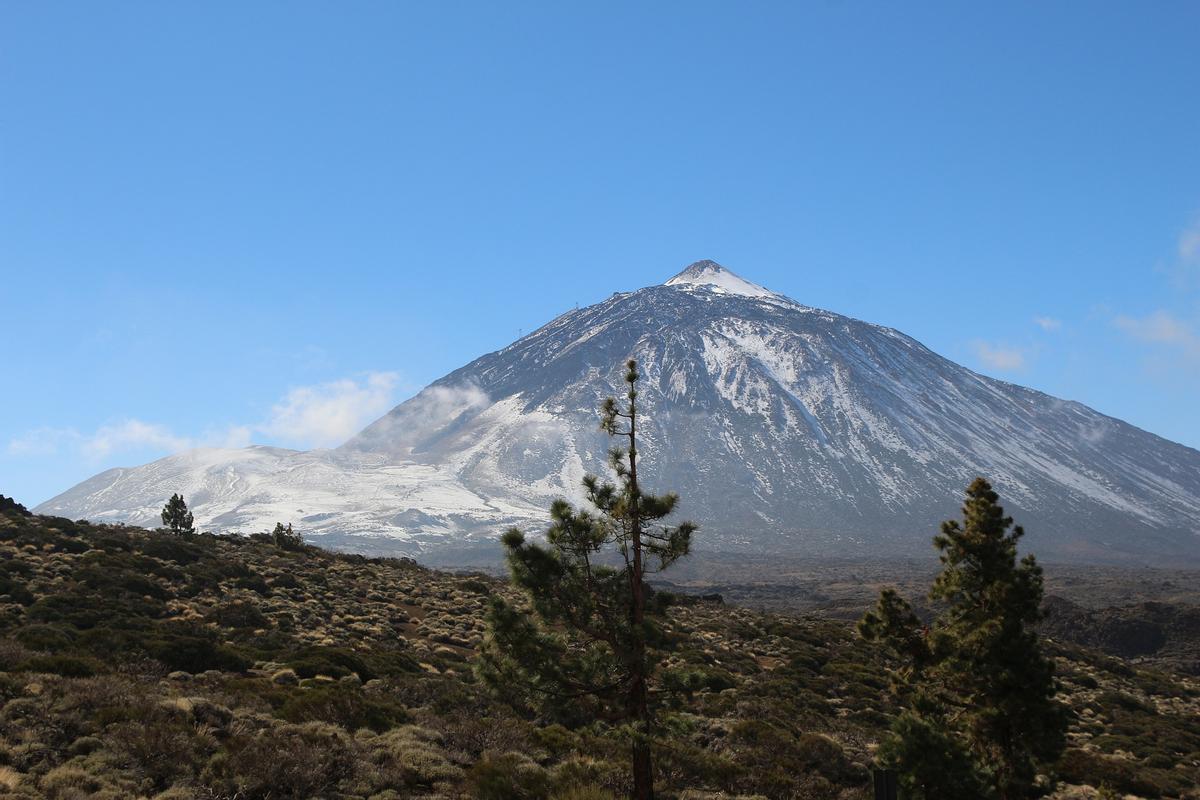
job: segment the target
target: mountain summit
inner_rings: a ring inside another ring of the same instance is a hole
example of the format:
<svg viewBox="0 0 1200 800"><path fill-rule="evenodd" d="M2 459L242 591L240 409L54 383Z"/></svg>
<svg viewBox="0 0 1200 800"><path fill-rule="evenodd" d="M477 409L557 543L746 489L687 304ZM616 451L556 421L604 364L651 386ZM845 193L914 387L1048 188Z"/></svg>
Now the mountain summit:
<svg viewBox="0 0 1200 800"><path fill-rule="evenodd" d="M711 260L702 260L692 264L667 281L663 285L689 289L706 289L720 293L740 295L750 297L781 297L758 285L744 279Z"/></svg>
<svg viewBox="0 0 1200 800"><path fill-rule="evenodd" d="M470 562L475 545L491 545L504 525L544 526L548 504L557 497L577 498L584 473L603 470L609 441L598 429L597 408L619 386L623 361L634 356L641 364L644 468L650 483L680 492L684 514L703 525L700 549L830 555L926 554L939 520L955 516L963 488L978 474L990 478L1011 514L1028 528L1027 546L1049 557L1096 561L1200 562L1200 453L1068 401L976 374L893 330L802 305L703 260L665 282L566 313L498 352L487 354L430 385L333 451L298 452L268 448L191 451L136 468L104 472L40 506L38 512L154 525L165 498L181 491L203 527L245 531L266 530L280 519L341 548L414 553L431 560Z"/></svg>

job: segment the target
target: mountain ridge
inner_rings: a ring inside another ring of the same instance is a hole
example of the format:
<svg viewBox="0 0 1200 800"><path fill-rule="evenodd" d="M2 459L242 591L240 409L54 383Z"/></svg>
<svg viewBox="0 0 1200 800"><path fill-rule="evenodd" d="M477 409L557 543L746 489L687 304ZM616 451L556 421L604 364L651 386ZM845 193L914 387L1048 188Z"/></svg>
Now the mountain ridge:
<svg viewBox="0 0 1200 800"><path fill-rule="evenodd" d="M646 473L657 487L681 492L685 514L706 524L711 549L847 554L859 551L924 552L939 520L954 516L961 488L978 473L991 478L1011 512L1035 535L1034 548L1070 559L1200 559L1200 453L1069 401L975 373L942 357L900 331L803 305L742 278L709 260L690 265L668 281L563 313L532 333L447 374L331 451L254 451L221 459L175 456L115 476L108 486L97 476L37 508L42 512L154 523L161 495L184 489L200 522L233 530L261 530L280 518L354 546L395 546L401 552L469 550L509 523L539 528L550 499L578 499L582 475L602 468L608 443L597 427L596 408L619 382L620 364L633 355L643 365Z"/></svg>

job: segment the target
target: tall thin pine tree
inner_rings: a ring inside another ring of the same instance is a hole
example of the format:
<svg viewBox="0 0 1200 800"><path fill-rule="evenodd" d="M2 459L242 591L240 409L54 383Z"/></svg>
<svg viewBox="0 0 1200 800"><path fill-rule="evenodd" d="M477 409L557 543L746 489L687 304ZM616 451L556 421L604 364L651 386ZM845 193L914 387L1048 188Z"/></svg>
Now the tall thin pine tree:
<svg viewBox="0 0 1200 800"><path fill-rule="evenodd" d="M610 464L618 478L616 484L588 475L582 483L593 511L576 509L564 500L554 502L545 546L528 542L518 529L511 529L502 537L514 584L526 592L533 615L495 597L488 615L490 632L478 663L481 676L497 688L534 705L552 708L566 702L594 717L624 723L631 742L633 797L637 800L653 799L652 738L654 734L651 689L658 661L652 646L658 634L656 615L648 606L647 574L663 570L688 553L696 526L687 521L673 526L658 523L674 511L679 500L676 494L654 495L644 493L638 477L638 372L635 360L626 363L626 402L623 407L610 397L601 409L601 428L611 436L625 439L628 445L610 450Z"/></svg>

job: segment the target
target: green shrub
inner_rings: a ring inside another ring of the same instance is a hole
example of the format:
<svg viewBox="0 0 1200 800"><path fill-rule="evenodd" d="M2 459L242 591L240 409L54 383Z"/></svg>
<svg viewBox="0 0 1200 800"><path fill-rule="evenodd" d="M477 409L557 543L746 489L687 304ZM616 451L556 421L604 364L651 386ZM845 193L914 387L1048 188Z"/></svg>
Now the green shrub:
<svg viewBox="0 0 1200 800"><path fill-rule="evenodd" d="M575 750L578 745L578 737L568 729L559 724L552 724L545 727L536 728L533 732L533 738L536 743L553 755L561 757Z"/></svg>
<svg viewBox="0 0 1200 800"><path fill-rule="evenodd" d="M170 561L182 566L193 564L210 555L210 549L205 547L201 538L185 535L175 536L155 535L146 538L140 545L140 550L145 555L165 561Z"/></svg>
<svg viewBox="0 0 1200 800"><path fill-rule="evenodd" d="M368 757L378 768L387 785L417 789L429 789L450 784L459 784L463 775L462 769L449 761L442 747L443 738L438 732L411 725L405 725L373 738L368 743L370 750Z"/></svg>
<svg viewBox="0 0 1200 800"><path fill-rule="evenodd" d="M1124 792L1145 793L1149 788L1137 780L1136 771L1133 765L1122 759L1114 759L1077 749L1068 749L1059 761L1057 769L1060 778L1068 782L1086 785L1103 785Z"/></svg>
<svg viewBox="0 0 1200 800"><path fill-rule="evenodd" d="M64 764L49 771L40 781L40 787L49 800L80 800L87 797L95 797L103 790L111 787L100 777L95 775L74 764Z"/></svg>
<svg viewBox="0 0 1200 800"><path fill-rule="evenodd" d="M18 502L13 498L0 495L0 515L10 516L15 518L24 517L30 517L31 513L24 505Z"/></svg>
<svg viewBox="0 0 1200 800"><path fill-rule="evenodd" d="M208 619L223 627L237 629L257 629L269 627L269 621L257 606L252 603L238 600L239 601L225 602L221 603L209 613Z"/></svg>
<svg viewBox="0 0 1200 800"><path fill-rule="evenodd" d="M270 585L274 588L296 588L300 586L300 582L292 573L283 573L276 576L270 581Z"/></svg>
<svg viewBox="0 0 1200 800"><path fill-rule="evenodd" d="M364 659L350 650L342 648L313 646L297 651L287 663L304 679L322 675L338 678L355 674L364 682L377 676Z"/></svg>
<svg viewBox="0 0 1200 800"><path fill-rule="evenodd" d="M165 789L177 781L191 778L216 748L216 742L211 736L200 734L189 719L160 708L142 709L133 720L111 726L104 732L108 749L122 766L133 771L157 791Z"/></svg>
<svg viewBox="0 0 1200 800"><path fill-rule="evenodd" d="M403 707L389 700L377 699L367 695L357 686L339 683L320 686L291 694L280 708L277 714L286 721L297 723L317 721L333 724L352 731L362 728L367 728L377 733L385 731L406 720L407 714Z"/></svg>
<svg viewBox="0 0 1200 800"><path fill-rule="evenodd" d="M340 783L355 772L356 753L353 743L341 730L321 723L308 723L300 725L285 725L255 734L237 735L228 741L225 750L211 759L201 778L212 793L247 800L305 800L332 795Z"/></svg>
<svg viewBox="0 0 1200 800"><path fill-rule="evenodd" d="M242 673L252 665L252 660L237 650L217 642L212 632L199 626L181 625L164 625L141 641L146 653L171 669L196 673L212 669Z"/></svg>
<svg viewBox="0 0 1200 800"><path fill-rule="evenodd" d="M255 574L251 576L238 578L233 581L234 588L250 590L262 596L268 596L271 592L271 587L262 576Z"/></svg>
<svg viewBox="0 0 1200 800"><path fill-rule="evenodd" d="M58 626L36 624L27 626L16 631L13 635L15 639L25 646L31 649L55 652L68 649L73 645L74 639L73 632L66 628Z"/></svg>
<svg viewBox="0 0 1200 800"><path fill-rule="evenodd" d="M460 582L458 586L465 591L486 596L491 594L491 588L481 580L473 578L469 578Z"/></svg>
<svg viewBox="0 0 1200 800"><path fill-rule="evenodd" d="M487 757L476 763L467 774L467 784L470 795L477 800L543 800L549 797L551 786L549 775L544 769L524 756L516 753L509 753L494 757Z"/></svg>
<svg viewBox="0 0 1200 800"><path fill-rule="evenodd" d="M398 677L404 675L423 672L418 663L409 653L396 649L374 649L365 657L370 673L376 677Z"/></svg>
<svg viewBox="0 0 1200 800"><path fill-rule="evenodd" d="M1116 691L1105 691L1098 695L1094 703L1101 711L1121 709L1152 714L1156 713L1154 707L1135 696L1127 693Z"/></svg>
<svg viewBox="0 0 1200 800"><path fill-rule="evenodd" d="M35 597L28 589L24 578L0 572L0 595L7 595L15 602L23 606L31 605L35 601Z"/></svg>
<svg viewBox="0 0 1200 800"><path fill-rule="evenodd" d="M663 671L662 679L665 687L669 692L683 695L689 701L695 693L704 690L716 692L735 687L738 681L733 674L723 668L712 666L698 666L691 665Z"/></svg>
<svg viewBox="0 0 1200 800"><path fill-rule="evenodd" d="M22 671L54 674L74 678L91 677L103 671L103 666L93 659L66 655L35 656L27 660L18 667L18 671Z"/></svg>
<svg viewBox="0 0 1200 800"><path fill-rule="evenodd" d="M108 595L126 593L138 596L148 596L157 600L165 600L170 596L166 589L150 576L160 574L168 579L179 576L178 570L166 568L162 563L150 558L123 553L95 552L84 557L80 566L74 570L73 579L92 589L99 590Z"/></svg>

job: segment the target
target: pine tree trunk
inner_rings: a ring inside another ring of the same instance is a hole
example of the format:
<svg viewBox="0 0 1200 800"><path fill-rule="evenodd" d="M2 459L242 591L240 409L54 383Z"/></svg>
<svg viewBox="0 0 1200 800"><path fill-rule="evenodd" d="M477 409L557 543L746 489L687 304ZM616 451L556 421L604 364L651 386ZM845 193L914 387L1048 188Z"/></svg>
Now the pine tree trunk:
<svg viewBox="0 0 1200 800"><path fill-rule="evenodd" d="M633 745L633 775L634 783L632 797L636 800L654 800L651 754L649 741L640 739Z"/></svg>
<svg viewBox="0 0 1200 800"><path fill-rule="evenodd" d="M632 497L631 509L632 589L633 593L632 618L637 646L633 678L630 689L630 709L637 731L633 747L633 800L653 800L653 773L649 738L650 722L647 695L647 685L645 643L641 636L645 612L645 590L640 521L640 492L637 479L636 401L631 391L630 410L629 486Z"/></svg>

